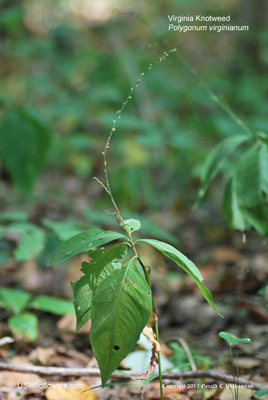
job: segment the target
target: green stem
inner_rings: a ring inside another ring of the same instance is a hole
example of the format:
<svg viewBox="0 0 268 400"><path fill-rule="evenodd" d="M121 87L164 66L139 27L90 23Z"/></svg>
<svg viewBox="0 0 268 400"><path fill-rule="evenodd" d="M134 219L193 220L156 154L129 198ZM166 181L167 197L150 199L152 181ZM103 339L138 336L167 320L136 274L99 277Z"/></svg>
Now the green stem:
<svg viewBox="0 0 268 400"><path fill-rule="evenodd" d="M152 69L152 67L162 61L166 58L172 53L178 49L173 49L166 52L156 60L148 66L144 73L143 72L133 88L131 87L129 94L122 106L120 110L117 111L117 117L113 121L113 125L107 140L105 146L103 153L105 184L100 181L99 179L95 178L98 181L108 194L115 209L118 220L121 224L124 229L127 233L129 238L129 242L133 250L135 256L138 260L143 269L146 280L150 287L151 287L149 278L147 274L146 268L140 258L138 254L136 249L135 244L132 238L131 231L127 229L126 225L118 207L114 198L112 192L110 185L108 173L107 152L110 147L110 145L113 134L116 130L116 125L121 116L122 113L127 104L132 97L134 90L139 87L140 82L143 77L145 73ZM158 358L159 374L160 386L161 400L164 400L163 391L160 353L159 351ZM159 343L159 336L158 321L156 317L155 325L156 337ZM154 301L152 294L152 309L156 316Z"/></svg>
<svg viewBox="0 0 268 400"><path fill-rule="evenodd" d="M161 352L159 352L158 355L158 360L159 376L160 392L161 396L161 400L164 400L163 387L162 373L161 362ZM156 340L157 338L158 343L160 343L159 340L159 334L158 319L156 319L155 324ZM154 300L153 302L153 308L154 306Z"/></svg>
<svg viewBox="0 0 268 400"><path fill-rule="evenodd" d="M234 383L236 386L235 379L235 368L233 355L231 347L231 344L230 346L230 352L232 365L232 369L234 381ZM234 390L235 399L238 399L238 388L239 387L235 386Z"/></svg>

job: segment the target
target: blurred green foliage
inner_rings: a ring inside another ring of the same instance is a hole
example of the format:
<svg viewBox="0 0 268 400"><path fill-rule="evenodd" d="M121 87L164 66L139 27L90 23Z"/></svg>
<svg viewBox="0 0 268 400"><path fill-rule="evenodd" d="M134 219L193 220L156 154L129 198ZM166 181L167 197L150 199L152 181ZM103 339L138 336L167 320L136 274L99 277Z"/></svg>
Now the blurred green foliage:
<svg viewBox="0 0 268 400"><path fill-rule="evenodd" d="M180 35L168 31L168 13L186 15L204 14L223 15L232 13L232 24L238 23L242 11L238 0L219 5L209 2L180 2L173 0L135 4L135 13L129 3L116 2L117 11L93 0L89 9L86 0L37 2L30 0L8 2L3 0L0 4L1 57L0 76L1 80L0 115L0 160L1 188L12 197L3 200L4 209L18 209L18 203L26 203L21 195L10 189L10 180L25 196L32 192L32 202L60 197L68 199L63 182L65 176L74 176L80 181L82 190L97 193L91 179L94 175L101 178L103 174L102 157L101 153L116 111L121 105L127 93L142 71L167 48L178 48L178 56L154 68L146 77L122 116L109 153L109 166L111 183L114 195L123 208L139 213L175 207L182 201L191 206L196 195L201 168L208 154L215 146L243 133L241 129L218 104L223 98L254 132L263 132L256 138L263 143L267 138L267 97L268 83L267 74L259 66L267 67L266 52L268 36L266 27L257 28L252 25L249 33L229 33L217 35L209 33ZM223 212L232 227L242 229L253 225L262 235L268 232L258 223L262 218L267 222L266 201L262 196L261 203L244 204L243 194L236 183L241 169L249 162L245 145L223 159L220 171L228 184L223 197ZM62 226L47 221L43 223L62 240L80 228L72 221L64 221ZM90 210L107 206L106 193L98 193L91 196ZM253 37L260 57L254 61L251 53L243 50ZM204 207L221 201L216 190L209 190ZM28 236L33 235L41 240L41 229L27 225ZM206 82L219 97L205 91L202 82ZM197 66L199 81L192 74L191 65ZM259 201L260 188L256 184L253 190ZM237 205L236 195L242 197L243 207ZM229 171L237 165L234 177ZM244 153L240 166L236 163ZM245 181L249 178L245 171Z"/></svg>
<svg viewBox="0 0 268 400"><path fill-rule="evenodd" d="M0 290L0 308L4 308L12 313L12 315L8 317L7 323L12 333L29 341L35 341L38 336L38 319L35 314L25 310L31 308L59 315L72 314L74 313L73 303L68 300L59 299L51 296L37 296L34 299L30 293L20 289L14 289L2 287Z"/></svg>

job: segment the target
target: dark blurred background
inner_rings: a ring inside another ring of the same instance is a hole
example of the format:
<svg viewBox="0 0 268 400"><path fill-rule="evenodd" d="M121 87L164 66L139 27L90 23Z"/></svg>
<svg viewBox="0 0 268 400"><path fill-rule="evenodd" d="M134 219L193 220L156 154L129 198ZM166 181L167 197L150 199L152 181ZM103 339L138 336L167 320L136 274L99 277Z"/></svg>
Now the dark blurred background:
<svg viewBox="0 0 268 400"><path fill-rule="evenodd" d="M10 182L24 194L32 193L32 198L26 201L56 201L61 196L66 207L76 208L80 206L94 208L107 207L107 197L98 184L90 179L95 175L101 179L103 175L102 157L101 153L115 115L142 71L166 49L178 48L179 56L172 57L172 62L161 63L147 74L124 113L112 142L109 158L111 182L114 194L121 206L136 212L169 209L173 207L192 206L196 194L200 169L208 152L222 139L239 132L239 128L224 112L193 77L190 70L180 56L196 69L200 77L241 116L252 129L265 130L267 125L267 100L268 80L266 71L268 59L267 1L210 1L161 1L147 2L115 1L111 2L79 0L75 1L32 1L2 0L0 20L1 84L1 113L21 106L20 117L12 115L4 126L5 130L17 130L1 153L1 204L5 207L25 202ZM231 15L231 25L249 25L248 32L194 32L180 33L168 30L170 14L181 15ZM6 151L18 153L27 140L27 135L22 138L25 120L30 118L28 114L35 114L34 121L38 118L47 139L35 138L39 155L37 160L29 148L20 156L9 155L14 161L8 161ZM30 171L29 159L37 171ZM71 198L76 194L75 203Z"/></svg>

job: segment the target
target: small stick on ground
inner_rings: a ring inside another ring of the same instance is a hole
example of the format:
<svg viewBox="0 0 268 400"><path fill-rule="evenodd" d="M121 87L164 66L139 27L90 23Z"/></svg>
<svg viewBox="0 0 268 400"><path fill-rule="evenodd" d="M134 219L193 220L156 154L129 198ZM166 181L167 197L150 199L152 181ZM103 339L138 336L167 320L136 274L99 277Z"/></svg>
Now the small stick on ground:
<svg viewBox="0 0 268 400"><path fill-rule="evenodd" d="M100 372L98 368L65 368L53 367L21 365L16 365L0 362L0 372L1 370L25 373L32 373L45 376L101 376ZM196 370L198 371L176 372L163 373L163 379L172 380L203 378L210 378L217 381L228 383L235 383L239 385L243 385L251 389L258 390L262 389L268 391L268 386L242 378L235 378L230 375L224 375L219 372L212 370ZM131 380L133 375L139 375L139 372L127 371L129 377L120 373L113 373L111 376L112 379L118 379L122 381L126 380L127 381ZM158 377L154 378L158 380Z"/></svg>

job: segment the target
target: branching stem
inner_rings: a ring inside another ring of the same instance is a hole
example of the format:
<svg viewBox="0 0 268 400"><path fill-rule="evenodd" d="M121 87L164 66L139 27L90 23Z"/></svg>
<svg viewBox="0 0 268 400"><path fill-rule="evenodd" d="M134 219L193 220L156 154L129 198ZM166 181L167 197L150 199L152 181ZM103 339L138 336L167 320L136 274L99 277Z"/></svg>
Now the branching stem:
<svg viewBox="0 0 268 400"><path fill-rule="evenodd" d="M112 203L115 209L115 213L118 221L125 231L127 232L129 239L128 239L133 251L135 256L139 262L143 270L146 280L151 288L150 282L145 265L144 265L139 256L136 249L135 244L132 237L131 229L127 229L126 225L115 200L112 193L109 180L108 172L107 153L110 147L111 140L114 133L116 129L116 125L119 119L121 119L121 115L124 109L129 101L132 97L134 90L139 87L140 82L143 77L152 67L165 59L172 53L178 49L173 49L167 52L166 52L149 65L146 70L142 73L136 83L134 88L131 87L130 91L120 110L117 111L117 117L113 121L113 125L107 140L105 146L103 153L105 184L97 178L93 178L103 187L110 197ZM161 400L164 400L163 389L162 376L161 363L160 352L158 355L159 378L160 382L160 386ZM159 334L158 323L153 296L152 294L152 309L156 317L155 324L156 338L159 343Z"/></svg>

